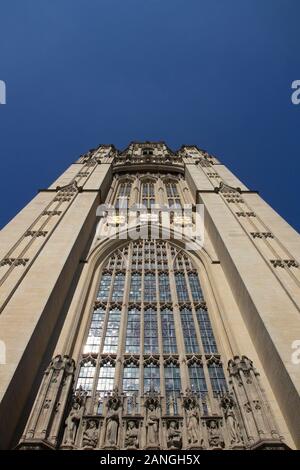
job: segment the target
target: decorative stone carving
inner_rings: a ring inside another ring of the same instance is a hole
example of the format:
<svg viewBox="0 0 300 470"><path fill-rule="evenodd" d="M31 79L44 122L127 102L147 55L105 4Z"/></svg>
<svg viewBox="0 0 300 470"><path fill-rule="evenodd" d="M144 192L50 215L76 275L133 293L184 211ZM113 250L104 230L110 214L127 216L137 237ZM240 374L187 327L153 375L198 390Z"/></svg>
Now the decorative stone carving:
<svg viewBox="0 0 300 470"><path fill-rule="evenodd" d="M4 265L13 266L25 266L29 260L29 258L4 258L4 259L0 261L0 266L6 266Z"/></svg>
<svg viewBox="0 0 300 470"><path fill-rule="evenodd" d="M221 397L221 401L220 403L222 408L224 412L224 416L230 445L234 445L241 444L242 439L240 436L240 431L238 422L235 413L234 409L236 405L234 400L232 396L228 391Z"/></svg>
<svg viewBox="0 0 300 470"><path fill-rule="evenodd" d="M220 424L218 420L213 418L214 419L208 419L206 422L208 433L208 443L210 447L215 449L224 447L224 441L222 437L222 435L220 431Z"/></svg>
<svg viewBox="0 0 300 470"><path fill-rule="evenodd" d="M151 447L155 447L159 446L159 419L157 415L157 411L154 405L155 404L150 404L147 413L146 425L147 433L147 445Z"/></svg>
<svg viewBox="0 0 300 470"><path fill-rule="evenodd" d="M146 444L148 448L159 448L159 413L160 401L158 393L152 388L151 388L147 395L144 403L146 410L145 424L146 432Z"/></svg>
<svg viewBox="0 0 300 470"><path fill-rule="evenodd" d="M75 401L72 406L71 410L65 422L66 427L64 440L63 443L66 446L72 446L75 444L75 440L79 424L81 419L82 419L83 413L83 407L79 402Z"/></svg>
<svg viewBox="0 0 300 470"><path fill-rule="evenodd" d="M46 236L48 232L43 230L29 230L25 233L25 237L40 237L40 236L44 237Z"/></svg>
<svg viewBox="0 0 300 470"><path fill-rule="evenodd" d="M85 447L94 448L97 446L99 435L99 433L96 420L95 419L91 419L86 421L86 428L83 434L82 445Z"/></svg>
<svg viewBox="0 0 300 470"><path fill-rule="evenodd" d="M126 431L124 444L127 449L135 449L139 448L139 422L135 420L129 420L127 423L127 427Z"/></svg>
<svg viewBox="0 0 300 470"><path fill-rule="evenodd" d="M69 400L70 393L72 389L75 367L75 361L67 356L56 355L52 360L44 374L40 388L23 436L19 444L19 448L25 448L35 446L38 448L56 448L61 428L64 422L64 416Z"/></svg>
<svg viewBox="0 0 300 470"><path fill-rule="evenodd" d="M182 447L182 439L181 432L179 429L179 424L178 420L171 420L168 422L167 429L167 447L170 449L181 449Z"/></svg>
<svg viewBox="0 0 300 470"><path fill-rule="evenodd" d="M118 387L115 387L112 394L108 399L107 404L107 414L105 420L106 425L105 432L105 446L112 448L116 448L118 444L118 439L120 424L121 400L120 395L119 397Z"/></svg>
<svg viewBox="0 0 300 470"><path fill-rule="evenodd" d="M189 389L186 390L186 395L183 399L183 405L185 410L186 418L186 422L187 440L190 447L197 447L202 446L204 440L200 436L200 426L199 407L198 400L195 394Z"/></svg>
<svg viewBox="0 0 300 470"><path fill-rule="evenodd" d="M50 216L59 215L57 216L61 215L62 211L56 210L46 210L41 214L44 215Z"/></svg>
<svg viewBox="0 0 300 470"><path fill-rule="evenodd" d="M256 214L252 211L247 212L240 211L236 212L236 214L238 217L256 217Z"/></svg>
<svg viewBox="0 0 300 470"><path fill-rule="evenodd" d="M277 260L270 260L270 261L274 268L279 267L283 268L288 267L288 268L293 267L298 268L299 266L299 265L296 261L292 259L285 260L279 259L275 259Z"/></svg>
<svg viewBox="0 0 300 470"><path fill-rule="evenodd" d="M251 232L251 234L254 239L257 238L263 239L272 238L273 240L274 236L271 232Z"/></svg>
<svg viewBox="0 0 300 470"><path fill-rule="evenodd" d="M235 356L228 364L228 370L230 377L230 383L232 387L234 397L242 417L248 442L250 446L259 446L271 441L275 444L281 444L281 438L279 435L276 424L260 384L258 372L254 368L252 361L245 356Z"/></svg>

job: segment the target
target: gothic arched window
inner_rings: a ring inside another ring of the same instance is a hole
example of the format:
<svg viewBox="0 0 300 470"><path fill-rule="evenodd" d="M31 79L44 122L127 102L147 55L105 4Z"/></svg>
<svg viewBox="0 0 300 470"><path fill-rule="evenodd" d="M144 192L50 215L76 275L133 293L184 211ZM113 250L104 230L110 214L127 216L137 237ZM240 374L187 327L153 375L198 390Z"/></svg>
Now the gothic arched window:
<svg viewBox="0 0 300 470"><path fill-rule="evenodd" d="M165 240L139 240L130 242L114 251L99 268L101 273L95 301L93 305L82 351L81 366L77 374L77 387L82 386L90 395L94 393L103 396L113 389L114 383L127 394L141 395L146 391L154 388L166 397L171 408L177 406L172 395L178 395L181 390L181 383L189 379L189 386L203 396L210 393L216 394L227 387L216 339L195 263L188 253ZM115 364L123 364L122 373L115 374ZM184 357L185 361L178 362L179 357Z"/></svg>

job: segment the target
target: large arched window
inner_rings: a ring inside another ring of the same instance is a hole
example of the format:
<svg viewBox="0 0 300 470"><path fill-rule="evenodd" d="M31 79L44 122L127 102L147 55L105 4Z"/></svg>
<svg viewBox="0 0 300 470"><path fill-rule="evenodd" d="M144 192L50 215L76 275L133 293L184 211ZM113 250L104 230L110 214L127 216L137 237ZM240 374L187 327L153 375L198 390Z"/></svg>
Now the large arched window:
<svg viewBox="0 0 300 470"><path fill-rule="evenodd" d="M165 240L139 240L130 242L113 252L100 267L101 272L95 301L93 305L82 351L82 359L77 378L77 387L82 386L89 394L97 393L103 396L111 390L115 383L127 395L140 395L154 388L167 398L171 408L177 405L176 397L181 391L182 384L188 378L190 388L203 396L210 393L215 395L226 388L226 384L221 359L208 308L204 296L197 267L189 254ZM121 364L121 372L115 375L115 364Z"/></svg>

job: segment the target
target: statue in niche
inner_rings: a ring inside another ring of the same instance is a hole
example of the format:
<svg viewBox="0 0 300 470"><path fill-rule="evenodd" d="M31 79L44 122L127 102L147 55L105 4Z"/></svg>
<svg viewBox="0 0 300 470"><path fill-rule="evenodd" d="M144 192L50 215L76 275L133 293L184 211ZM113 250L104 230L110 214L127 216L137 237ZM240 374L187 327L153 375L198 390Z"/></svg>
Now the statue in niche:
<svg viewBox="0 0 300 470"><path fill-rule="evenodd" d="M175 411L176 407L175 398L172 396L170 396L168 400L168 408L169 414L170 416L174 416L175 415Z"/></svg>
<svg viewBox="0 0 300 470"><path fill-rule="evenodd" d="M118 433L120 421L120 416L119 409L121 405L121 401L118 393L118 389L119 388L115 387L111 397L109 399L107 404L108 408L108 411L105 419L106 423L106 444L110 446L116 446L118 439Z"/></svg>
<svg viewBox="0 0 300 470"><path fill-rule="evenodd" d="M147 433L147 444L150 446L158 446L159 442L159 418L158 418L155 406L153 403L150 403L148 409L146 425Z"/></svg>
<svg viewBox="0 0 300 470"><path fill-rule="evenodd" d="M178 428L178 423L174 420L173 420L169 422L169 424L167 434L167 447L171 449L181 449L182 445L182 442L181 433Z"/></svg>
<svg viewBox="0 0 300 470"><path fill-rule="evenodd" d="M125 438L125 447L130 448L138 448L139 446L139 432L135 421L131 420L127 422L127 428Z"/></svg>
<svg viewBox="0 0 300 470"><path fill-rule="evenodd" d="M72 406L72 408L65 422L66 426L65 437L64 444L69 445L74 445L77 431L79 424L83 414L83 406L81 406L79 402L75 401Z"/></svg>
<svg viewBox="0 0 300 470"><path fill-rule="evenodd" d="M108 411L106 418L107 425L106 426L106 438L107 444L115 446L117 443L118 432L119 424L119 417L118 406L114 403L111 408Z"/></svg>
<svg viewBox="0 0 300 470"><path fill-rule="evenodd" d="M94 447L92 448L96 447L98 440L98 431L97 424L95 420L91 420L87 422L87 426L83 434L83 446Z"/></svg>
<svg viewBox="0 0 300 470"><path fill-rule="evenodd" d="M196 408L192 402L191 402L188 407L186 411L187 419L187 430L188 442L191 444L195 444L199 442L198 430L199 426L199 422L198 413Z"/></svg>
<svg viewBox="0 0 300 470"><path fill-rule="evenodd" d="M230 440L230 444L237 444L241 442L239 434L239 427L235 416L234 409L235 403L231 395L227 392L221 399L221 405L224 411L224 415Z"/></svg>
<svg viewBox="0 0 300 470"><path fill-rule="evenodd" d="M138 413L138 409L137 394L135 391L128 399L128 413L134 415Z"/></svg>
<svg viewBox="0 0 300 470"><path fill-rule="evenodd" d="M218 424L216 420L211 420L207 422L208 432L208 441L210 446L213 447L223 447L224 443L222 439Z"/></svg>

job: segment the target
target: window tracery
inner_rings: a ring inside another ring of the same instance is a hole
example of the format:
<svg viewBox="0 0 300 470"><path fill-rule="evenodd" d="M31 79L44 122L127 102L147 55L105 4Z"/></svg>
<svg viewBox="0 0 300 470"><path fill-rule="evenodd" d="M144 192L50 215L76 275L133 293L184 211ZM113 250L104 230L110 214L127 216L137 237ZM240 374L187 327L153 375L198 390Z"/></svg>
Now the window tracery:
<svg viewBox="0 0 300 470"><path fill-rule="evenodd" d="M190 256L167 240L137 240L129 243L124 247L113 252L104 263L101 274L94 307L90 319L82 354L83 360L92 356L94 363L83 363L78 373L77 384L92 394L94 389L102 396L112 390L115 383L128 395L140 395L152 389L161 390L171 407L177 406L175 398L182 390L182 375L186 369L190 388L203 396L211 390L214 395L227 388L216 340L202 290L198 272ZM115 374L116 361L120 361L122 373L120 383ZM177 353L187 358L185 362L178 362ZM138 357L138 364L127 358Z"/></svg>

